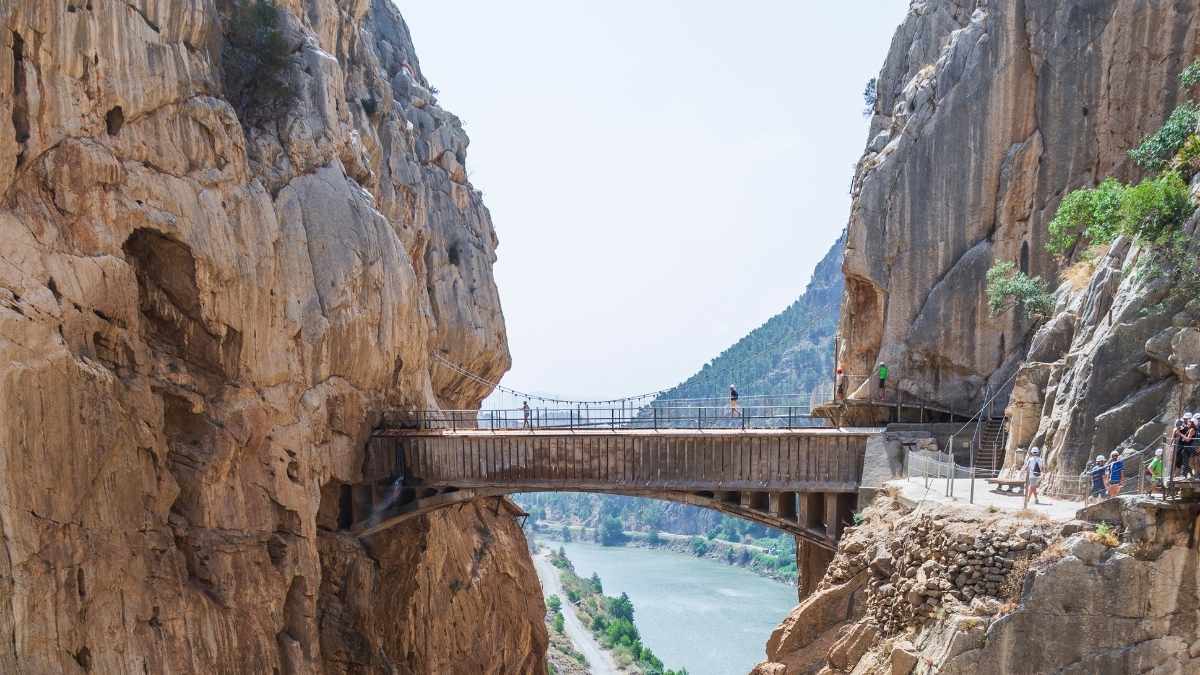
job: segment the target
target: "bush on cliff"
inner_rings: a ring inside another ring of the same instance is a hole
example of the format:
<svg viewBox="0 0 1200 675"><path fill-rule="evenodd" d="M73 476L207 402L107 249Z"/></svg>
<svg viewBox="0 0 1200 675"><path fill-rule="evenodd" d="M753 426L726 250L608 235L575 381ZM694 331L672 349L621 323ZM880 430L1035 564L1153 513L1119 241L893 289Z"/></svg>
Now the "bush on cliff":
<svg viewBox="0 0 1200 675"><path fill-rule="evenodd" d="M273 0L239 0L226 26L222 54L222 75L226 99L232 104L244 126L253 127L278 118L294 100L295 92L287 74L292 51L280 27L281 19L280 11Z"/></svg>
<svg viewBox="0 0 1200 675"><path fill-rule="evenodd" d="M1196 103L1189 101L1180 105L1174 110L1160 129L1148 136L1135 148L1129 152L1129 156L1139 165L1148 170L1156 171L1164 167L1169 160L1179 151L1200 120L1200 108Z"/></svg>
<svg viewBox="0 0 1200 675"><path fill-rule="evenodd" d="M1064 197L1049 225L1049 239L1046 249L1057 255L1067 255L1082 237L1092 244L1108 244L1119 234L1130 236L1143 243L1163 243L1192 212L1187 185L1178 173L1168 171L1156 177L1146 179L1136 185L1126 186L1112 178L1108 178L1095 188L1086 188L1073 191Z"/></svg>
<svg viewBox="0 0 1200 675"><path fill-rule="evenodd" d="M1125 190L1121 199L1120 214L1120 231L1144 242L1164 243L1192 212L1188 187L1179 175L1173 172L1168 172L1156 178L1148 179Z"/></svg>
<svg viewBox="0 0 1200 675"><path fill-rule="evenodd" d="M1048 318L1053 308L1054 300L1043 279L1029 276L1017 270L1015 264L1009 261L1001 261L994 264L986 275L986 293L992 314L997 315L1015 306L1019 306L1027 319L1038 320Z"/></svg>
<svg viewBox="0 0 1200 675"><path fill-rule="evenodd" d="M1072 191L1063 198L1055 215L1049 225L1049 239L1046 249L1057 255L1064 255L1072 249L1082 235L1092 242L1109 242L1115 237L1122 196L1126 187L1113 178L1108 178L1095 188L1086 188Z"/></svg>

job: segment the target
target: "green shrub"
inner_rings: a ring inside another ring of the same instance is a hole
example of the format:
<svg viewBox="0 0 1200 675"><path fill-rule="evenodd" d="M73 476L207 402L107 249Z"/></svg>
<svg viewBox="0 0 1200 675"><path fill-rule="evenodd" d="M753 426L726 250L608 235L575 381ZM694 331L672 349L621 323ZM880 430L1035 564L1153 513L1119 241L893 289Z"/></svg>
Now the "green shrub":
<svg viewBox="0 0 1200 675"><path fill-rule="evenodd" d="M708 542L699 537L693 537L690 544L692 552L695 556L702 557L707 553L709 546Z"/></svg>
<svg viewBox="0 0 1200 675"><path fill-rule="evenodd" d="M1053 297L1048 290L1044 281L1039 278L1029 276L1017 270L1014 264L1008 261L1002 261L994 264L986 276L986 293L992 314L997 315L1014 306L1020 306L1028 319L1038 320L1047 318L1053 308Z"/></svg>
<svg viewBox="0 0 1200 675"><path fill-rule="evenodd" d="M600 523L598 540L603 546L618 546L624 544L627 539L624 533L623 526L620 520L614 516L607 516Z"/></svg>
<svg viewBox="0 0 1200 675"><path fill-rule="evenodd" d="M1190 178L1200 171L1200 135L1192 134L1185 142L1171 163L1171 169L1185 178Z"/></svg>
<svg viewBox="0 0 1200 675"><path fill-rule="evenodd" d="M560 634L564 632L564 627L565 621L564 617L560 612L554 615L552 624L554 631Z"/></svg>
<svg viewBox="0 0 1200 675"><path fill-rule="evenodd" d="M222 53L222 71L225 96L233 106L243 124L248 127L258 126L279 117L293 101L296 94L287 75L292 50L280 29L280 11L272 0L239 0L227 25Z"/></svg>
<svg viewBox="0 0 1200 675"><path fill-rule="evenodd" d="M1095 188L1085 188L1072 191L1065 196L1049 225L1049 239L1046 249L1057 255L1064 255L1074 247L1082 234L1093 243L1107 243L1115 237L1119 227L1119 211L1125 186L1110 177Z"/></svg>
<svg viewBox="0 0 1200 675"><path fill-rule="evenodd" d="M1180 74L1178 79L1182 87L1186 88L1190 88L1200 82L1200 60L1197 60L1185 68Z"/></svg>
<svg viewBox="0 0 1200 675"><path fill-rule="evenodd" d="M1143 241L1161 243L1190 215L1193 209L1190 204L1188 187L1179 175L1173 172L1168 172L1156 178L1147 179L1136 185L1126 189L1120 201L1121 231Z"/></svg>
<svg viewBox="0 0 1200 675"><path fill-rule="evenodd" d="M1200 115L1200 108L1193 102L1189 101L1180 105L1174 110L1160 129L1144 139L1139 146L1129 152L1130 157L1143 168L1154 171L1162 168L1180 149L1195 129Z"/></svg>
<svg viewBox="0 0 1200 675"><path fill-rule="evenodd" d="M546 605L549 610L553 612L557 612L561 611L562 603L560 597L557 595L552 595L547 597L546 601Z"/></svg>

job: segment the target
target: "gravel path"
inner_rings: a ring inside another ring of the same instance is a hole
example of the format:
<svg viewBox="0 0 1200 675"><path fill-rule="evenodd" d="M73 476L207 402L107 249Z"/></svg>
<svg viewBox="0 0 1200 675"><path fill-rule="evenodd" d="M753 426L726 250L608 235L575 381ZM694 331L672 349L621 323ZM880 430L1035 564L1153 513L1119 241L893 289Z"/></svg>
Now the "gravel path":
<svg viewBox="0 0 1200 675"><path fill-rule="evenodd" d="M602 648L590 631L582 625L573 607L568 601L562 587L558 569L551 564L547 554L543 552L534 557L535 567L544 592L547 596L558 595L561 601L565 632L575 646L585 657L590 672L594 675L618 675L619 671L610 653Z"/></svg>

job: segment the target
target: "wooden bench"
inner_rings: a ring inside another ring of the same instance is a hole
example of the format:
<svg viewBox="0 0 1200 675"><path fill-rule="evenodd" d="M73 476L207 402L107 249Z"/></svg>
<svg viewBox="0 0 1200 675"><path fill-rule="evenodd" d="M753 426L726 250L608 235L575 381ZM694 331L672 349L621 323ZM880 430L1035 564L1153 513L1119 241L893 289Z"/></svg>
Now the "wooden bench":
<svg viewBox="0 0 1200 675"><path fill-rule="evenodd" d="M1002 472L997 478L989 479L988 483L995 486L997 492L1011 494L1019 495L1023 494L1025 483L1025 479L1018 474L1014 477L1014 472Z"/></svg>

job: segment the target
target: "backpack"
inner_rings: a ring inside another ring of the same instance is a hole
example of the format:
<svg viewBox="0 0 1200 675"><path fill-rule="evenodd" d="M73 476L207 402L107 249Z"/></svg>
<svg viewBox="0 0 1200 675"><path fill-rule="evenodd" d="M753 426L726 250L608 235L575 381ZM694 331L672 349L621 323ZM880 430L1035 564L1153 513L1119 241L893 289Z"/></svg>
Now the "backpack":
<svg viewBox="0 0 1200 675"><path fill-rule="evenodd" d="M1040 457L1035 459L1031 468L1033 477L1040 477L1042 473L1042 461Z"/></svg>

